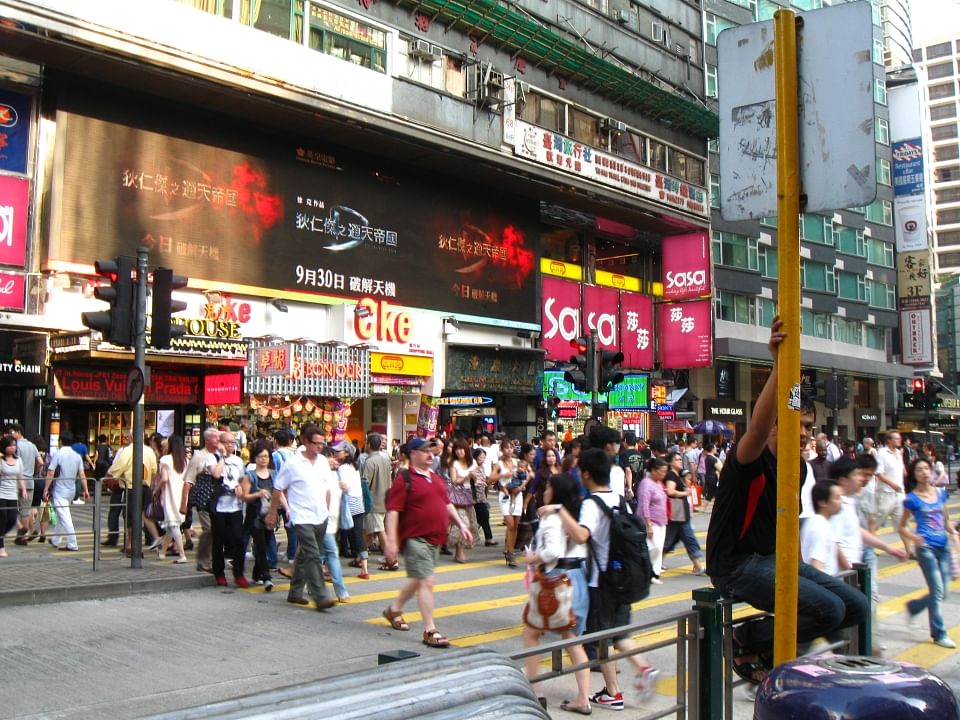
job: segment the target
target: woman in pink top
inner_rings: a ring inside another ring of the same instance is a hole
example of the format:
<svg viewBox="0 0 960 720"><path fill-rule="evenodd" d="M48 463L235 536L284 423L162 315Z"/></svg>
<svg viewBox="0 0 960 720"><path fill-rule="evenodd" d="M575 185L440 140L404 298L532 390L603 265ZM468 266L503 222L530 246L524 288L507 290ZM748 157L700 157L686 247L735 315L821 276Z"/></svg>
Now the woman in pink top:
<svg viewBox="0 0 960 720"><path fill-rule="evenodd" d="M662 584L660 577L662 566L662 555L668 519L667 514L667 498L664 483L669 467L664 459L654 458L649 461L646 467L646 472L638 487L637 515L645 522L647 534L647 542L654 574L653 583Z"/></svg>

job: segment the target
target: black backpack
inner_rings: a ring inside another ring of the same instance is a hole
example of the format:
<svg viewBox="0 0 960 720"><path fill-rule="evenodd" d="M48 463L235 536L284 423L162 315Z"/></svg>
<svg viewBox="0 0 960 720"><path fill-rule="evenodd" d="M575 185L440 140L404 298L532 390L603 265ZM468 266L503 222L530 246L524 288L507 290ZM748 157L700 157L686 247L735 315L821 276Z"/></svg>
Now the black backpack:
<svg viewBox="0 0 960 720"><path fill-rule="evenodd" d="M647 536L644 524L636 515L630 513L622 496L618 508L611 508L598 496L593 494L588 497L597 503L608 519L610 531L607 570L601 571L592 547L591 552L599 573L598 589L619 603L632 603L646 598L649 594L653 572L646 541Z"/></svg>

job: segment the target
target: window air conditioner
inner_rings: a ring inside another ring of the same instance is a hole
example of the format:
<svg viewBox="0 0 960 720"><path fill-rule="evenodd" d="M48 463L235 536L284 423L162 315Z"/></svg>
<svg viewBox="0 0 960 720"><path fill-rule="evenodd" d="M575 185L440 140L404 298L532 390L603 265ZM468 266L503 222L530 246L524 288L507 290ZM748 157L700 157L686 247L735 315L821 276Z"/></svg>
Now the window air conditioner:
<svg viewBox="0 0 960 720"><path fill-rule="evenodd" d="M442 51L440 46L432 45L426 40L417 39L410 42L409 47L408 54L412 57L428 62L432 62L442 55Z"/></svg>
<svg viewBox="0 0 960 720"><path fill-rule="evenodd" d="M629 10L619 9L616 12L616 21L622 25L626 25L630 23L630 19Z"/></svg>
<svg viewBox="0 0 960 720"><path fill-rule="evenodd" d="M619 121L612 118L602 118L600 121L600 131L605 133L614 134L620 134L626 132L626 126L625 122Z"/></svg>
<svg viewBox="0 0 960 720"><path fill-rule="evenodd" d="M467 75L467 82L466 93L467 99L471 100L479 107L484 107L496 110L502 100L502 93L504 81L503 73L495 70L491 63L473 65Z"/></svg>

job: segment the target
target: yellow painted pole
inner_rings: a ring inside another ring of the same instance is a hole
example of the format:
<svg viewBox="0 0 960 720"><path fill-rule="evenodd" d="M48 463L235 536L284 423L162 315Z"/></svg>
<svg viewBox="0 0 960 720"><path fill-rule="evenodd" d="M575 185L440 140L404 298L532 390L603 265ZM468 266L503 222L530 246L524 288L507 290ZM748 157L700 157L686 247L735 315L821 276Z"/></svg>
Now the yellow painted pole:
<svg viewBox="0 0 960 720"><path fill-rule="evenodd" d="M786 336L779 348L777 387L777 546L774 634L774 663L780 664L796 657L799 547L799 459L800 413L789 408L790 393L800 379L800 282L799 203L800 183L798 121L798 85L796 15L790 10L778 10L774 16L774 31L776 100L776 130L778 217L778 309Z"/></svg>

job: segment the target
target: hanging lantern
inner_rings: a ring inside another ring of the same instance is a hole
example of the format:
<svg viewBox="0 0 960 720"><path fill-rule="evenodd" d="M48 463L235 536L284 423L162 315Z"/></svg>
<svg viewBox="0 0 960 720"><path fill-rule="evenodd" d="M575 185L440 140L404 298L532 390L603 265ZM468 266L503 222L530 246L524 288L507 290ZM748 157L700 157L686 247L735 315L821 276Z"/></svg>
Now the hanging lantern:
<svg viewBox="0 0 960 720"><path fill-rule="evenodd" d="M292 405L292 410L297 413L300 413L303 409L303 405L300 399L295 400Z"/></svg>
<svg viewBox="0 0 960 720"><path fill-rule="evenodd" d="M270 414L273 420L274 419L279 419L281 415L280 416L280 411L277 409L273 409Z"/></svg>
<svg viewBox="0 0 960 720"><path fill-rule="evenodd" d="M304 409L309 413L313 412L316 407L312 400L308 398L304 405Z"/></svg>

